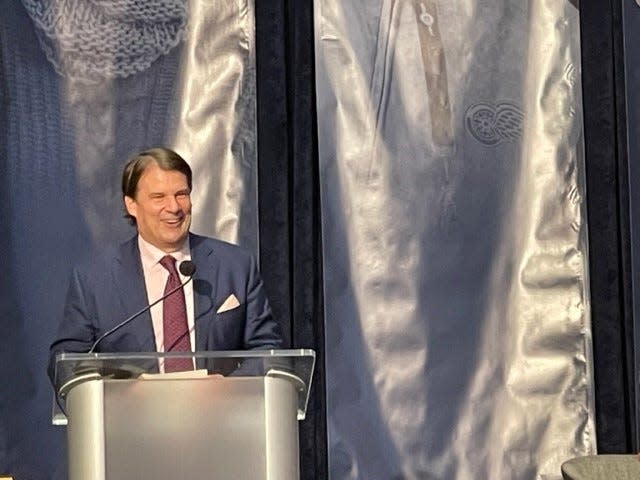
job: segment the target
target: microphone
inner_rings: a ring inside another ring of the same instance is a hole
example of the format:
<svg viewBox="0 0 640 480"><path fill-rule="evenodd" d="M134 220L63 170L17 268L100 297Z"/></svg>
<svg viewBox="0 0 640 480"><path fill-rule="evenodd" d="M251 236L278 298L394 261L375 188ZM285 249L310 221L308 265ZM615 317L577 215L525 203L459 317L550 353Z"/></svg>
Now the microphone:
<svg viewBox="0 0 640 480"><path fill-rule="evenodd" d="M152 303L146 306L100 336L92 345L87 353L94 353L95 349L102 340L126 325L163 300L182 288L193 279L196 269L194 262L187 260L182 262L181 262L178 269L182 275L190 277L187 280L168 292Z"/></svg>
<svg viewBox="0 0 640 480"><path fill-rule="evenodd" d="M196 266L195 265L192 261L187 260L180 263L179 268L180 273L185 276L192 277L194 274L196 270ZM185 283L186 286L186 284L190 279Z"/></svg>

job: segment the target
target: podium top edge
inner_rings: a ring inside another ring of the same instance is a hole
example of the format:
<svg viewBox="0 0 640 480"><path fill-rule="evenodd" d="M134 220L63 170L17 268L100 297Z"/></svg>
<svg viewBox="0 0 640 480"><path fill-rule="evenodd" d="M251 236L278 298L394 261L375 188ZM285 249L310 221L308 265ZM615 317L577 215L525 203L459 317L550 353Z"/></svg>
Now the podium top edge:
<svg viewBox="0 0 640 480"><path fill-rule="evenodd" d="M189 352L114 352L103 353L101 352L95 353L62 352L57 354L56 359L58 361L67 360L72 361L76 360L97 359L147 359L162 358L181 357L200 358L204 359L211 358L276 358L309 357L315 359L316 355L315 351L311 349L257 349L254 350L201 351Z"/></svg>

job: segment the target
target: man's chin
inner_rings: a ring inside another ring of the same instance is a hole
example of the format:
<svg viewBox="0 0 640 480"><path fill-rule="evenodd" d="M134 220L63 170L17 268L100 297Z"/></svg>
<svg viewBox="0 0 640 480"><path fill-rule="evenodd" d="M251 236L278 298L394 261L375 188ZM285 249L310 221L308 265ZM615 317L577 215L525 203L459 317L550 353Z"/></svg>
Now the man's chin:
<svg viewBox="0 0 640 480"><path fill-rule="evenodd" d="M187 238L188 236L188 230L183 232L177 233L172 234L170 233L166 235L163 239L165 245L170 246L176 248L180 248Z"/></svg>

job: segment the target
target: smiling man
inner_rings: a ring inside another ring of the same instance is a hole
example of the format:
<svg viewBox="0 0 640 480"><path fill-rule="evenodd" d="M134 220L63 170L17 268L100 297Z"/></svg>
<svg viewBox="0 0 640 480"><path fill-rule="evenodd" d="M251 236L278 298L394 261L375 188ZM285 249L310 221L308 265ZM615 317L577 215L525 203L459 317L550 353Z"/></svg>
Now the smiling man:
<svg viewBox="0 0 640 480"><path fill-rule="evenodd" d="M147 242L169 254L181 248L188 235L191 218L191 171L178 155L163 149L154 149L143 153L129 162L123 171L123 194L127 215L137 227L139 235Z"/></svg>
<svg viewBox="0 0 640 480"><path fill-rule="evenodd" d="M63 318L50 351L49 373L53 380L55 356L61 352L88 352L97 340L94 351L115 352L233 350L282 347L281 329L273 318L254 256L235 245L190 233L192 174L190 167L177 153L165 148L153 148L135 155L123 168L122 189L126 215L137 229L137 235L121 245L103 252L89 262L74 269L70 281ZM107 334L124 320L174 290L167 298L122 327ZM186 369L188 365L166 362L165 371ZM182 262L187 262L191 268L180 269ZM193 281L180 288L189 278L193 274Z"/></svg>

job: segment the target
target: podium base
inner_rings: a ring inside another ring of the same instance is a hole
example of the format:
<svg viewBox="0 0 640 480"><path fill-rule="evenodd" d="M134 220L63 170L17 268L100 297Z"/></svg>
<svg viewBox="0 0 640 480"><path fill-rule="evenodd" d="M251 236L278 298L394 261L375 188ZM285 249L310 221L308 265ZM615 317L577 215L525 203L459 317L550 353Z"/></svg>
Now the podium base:
<svg viewBox="0 0 640 480"><path fill-rule="evenodd" d="M137 480L147 478L158 480L173 480L180 478L251 480L295 480L299 479L297 407L297 386L286 378L274 376L254 377L230 377L213 376L193 379L87 379L68 391L67 399L69 460L69 480Z"/></svg>

